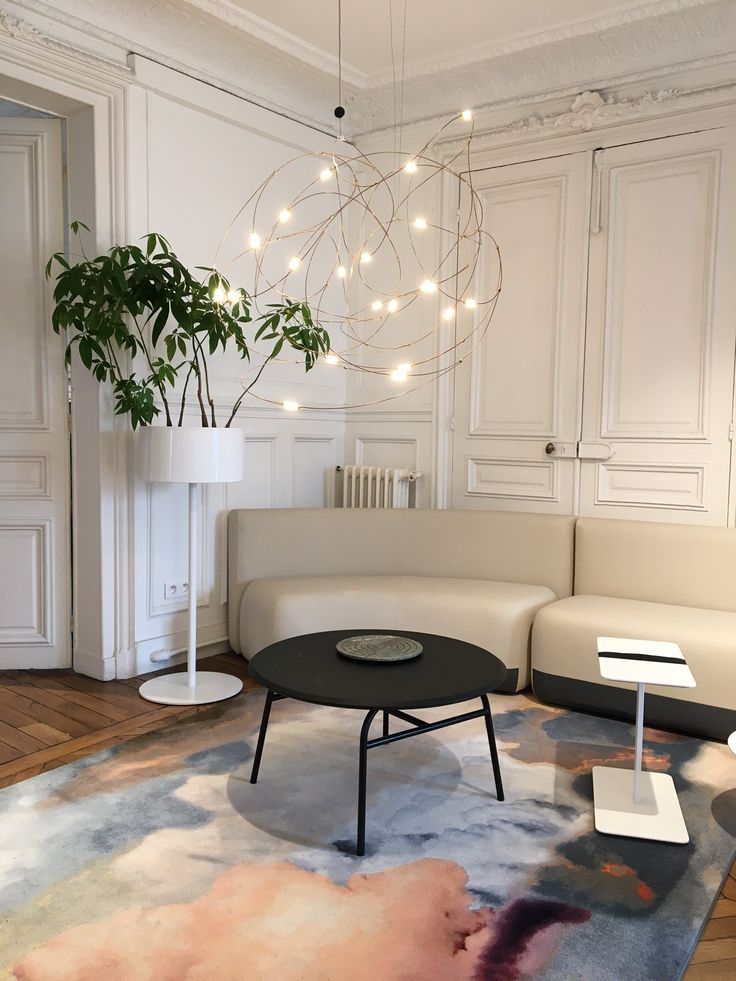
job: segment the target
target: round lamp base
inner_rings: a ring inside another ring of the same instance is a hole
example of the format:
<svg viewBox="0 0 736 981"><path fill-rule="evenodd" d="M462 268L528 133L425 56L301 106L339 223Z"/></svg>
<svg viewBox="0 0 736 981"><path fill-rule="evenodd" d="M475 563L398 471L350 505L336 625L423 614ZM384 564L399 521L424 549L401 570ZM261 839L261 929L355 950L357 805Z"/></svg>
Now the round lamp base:
<svg viewBox="0 0 736 981"><path fill-rule="evenodd" d="M243 689L243 683L239 678L223 673L202 671L196 673L196 682L194 687L188 687L186 672L162 675L146 682L139 688L139 694L149 701L169 705L198 705L221 701L237 695Z"/></svg>

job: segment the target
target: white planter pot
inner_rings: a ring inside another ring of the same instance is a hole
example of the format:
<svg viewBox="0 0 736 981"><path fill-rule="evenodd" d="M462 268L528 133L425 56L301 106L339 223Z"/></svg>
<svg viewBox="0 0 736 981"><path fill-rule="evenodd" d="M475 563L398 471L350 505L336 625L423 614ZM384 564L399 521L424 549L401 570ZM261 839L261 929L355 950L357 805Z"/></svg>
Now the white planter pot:
<svg viewBox="0 0 736 981"><path fill-rule="evenodd" d="M176 427L153 426L140 428L137 435L140 474L145 481L154 482L206 483L242 481L245 474L245 441L241 430L232 428Z"/></svg>

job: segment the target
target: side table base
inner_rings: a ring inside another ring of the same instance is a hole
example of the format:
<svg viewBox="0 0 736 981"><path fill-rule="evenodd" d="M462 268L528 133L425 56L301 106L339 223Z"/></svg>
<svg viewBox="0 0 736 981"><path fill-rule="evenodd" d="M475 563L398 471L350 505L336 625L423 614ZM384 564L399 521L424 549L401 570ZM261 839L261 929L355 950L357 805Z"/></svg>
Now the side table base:
<svg viewBox="0 0 736 981"><path fill-rule="evenodd" d="M634 803L634 770L597 766L592 768L595 821L595 827L600 833L680 844L688 844L689 837L672 777L668 774L646 771L640 773L640 803Z"/></svg>

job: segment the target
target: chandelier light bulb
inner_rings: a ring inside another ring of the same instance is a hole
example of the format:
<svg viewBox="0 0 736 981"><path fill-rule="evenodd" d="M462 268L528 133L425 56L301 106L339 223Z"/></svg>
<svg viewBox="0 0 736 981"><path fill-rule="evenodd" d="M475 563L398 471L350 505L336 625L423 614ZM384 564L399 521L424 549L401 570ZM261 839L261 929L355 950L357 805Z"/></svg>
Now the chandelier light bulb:
<svg viewBox="0 0 736 981"><path fill-rule="evenodd" d="M413 174L417 172L418 168L417 162L415 160L411 160L405 165L404 170L406 173Z"/></svg>
<svg viewBox="0 0 736 981"><path fill-rule="evenodd" d="M326 168L321 171L320 176L320 180L324 182L328 181L332 175L332 171L330 168Z"/></svg>
<svg viewBox="0 0 736 981"><path fill-rule="evenodd" d="M383 307L383 302L380 300L374 300L371 305L371 309L374 311L380 311Z"/></svg>
<svg viewBox="0 0 736 981"><path fill-rule="evenodd" d="M454 318L455 314L454 308L448 305L443 311L442 316L445 321L450 321Z"/></svg>
<svg viewBox="0 0 736 981"><path fill-rule="evenodd" d="M261 246L262 242L261 236L254 230L250 235L249 241L251 249L257 249Z"/></svg>
<svg viewBox="0 0 736 981"><path fill-rule="evenodd" d="M345 266L339 265L336 271L338 278L344 279L347 274L347 270Z"/></svg>
<svg viewBox="0 0 736 981"><path fill-rule="evenodd" d="M437 286L435 282L430 279L425 279L420 285L420 292L427 294L432 294L436 292Z"/></svg>
<svg viewBox="0 0 736 981"><path fill-rule="evenodd" d="M391 380L398 382L406 381L409 373L412 367L411 363L403 363L391 372L390 376Z"/></svg>
<svg viewBox="0 0 736 981"><path fill-rule="evenodd" d="M413 223L414 227L419 230L425 230L427 227L427 222L425 218L421 217L417 217Z"/></svg>
<svg viewBox="0 0 736 981"><path fill-rule="evenodd" d="M285 223L289 221L292 216L291 211L287 208L283 208L279 213L279 220L281 223Z"/></svg>
<svg viewBox="0 0 736 981"><path fill-rule="evenodd" d="M473 298L469 298L464 301L464 305L469 309L475 309L477 305L477 301Z"/></svg>
<svg viewBox="0 0 736 981"><path fill-rule="evenodd" d="M217 286L214 290L212 294L212 299L214 303L221 304L225 302L227 298L226 290L221 286Z"/></svg>
<svg viewBox="0 0 736 981"><path fill-rule="evenodd" d="M282 404L282 408L286 411L294 412L299 411L300 405L297 401L291 400L284 400Z"/></svg>
<svg viewBox="0 0 736 981"><path fill-rule="evenodd" d="M473 117L472 111L468 109L462 110L462 119L467 122L472 121Z"/></svg>
<svg viewBox="0 0 736 981"><path fill-rule="evenodd" d="M227 294L227 301L232 304L238 303L242 298L241 291L237 289L231 289Z"/></svg>
<svg viewBox="0 0 736 981"><path fill-rule="evenodd" d="M399 306L398 300L394 298L388 301L387 307L390 313L396 312Z"/></svg>
<svg viewBox="0 0 736 981"><path fill-rule="evenodd" d="M326 364L331 365L336 365L340 362L338 356L332 353L329 353L324 356L324 360Z"/></svg>
<svg viewBox="0 0 736 981"><path fill-rule="evenodd" d="M372 261L372 254L367 251L362 251L360 258L361 263L368 263Z"/></svg>
<svg viewBox="0 0 736 981"><path fill-rule="evenodd" d="M298 270L301 264L301 259L297 256L293 256L289 261L288 265L290 270L294 271Z"/></svg>

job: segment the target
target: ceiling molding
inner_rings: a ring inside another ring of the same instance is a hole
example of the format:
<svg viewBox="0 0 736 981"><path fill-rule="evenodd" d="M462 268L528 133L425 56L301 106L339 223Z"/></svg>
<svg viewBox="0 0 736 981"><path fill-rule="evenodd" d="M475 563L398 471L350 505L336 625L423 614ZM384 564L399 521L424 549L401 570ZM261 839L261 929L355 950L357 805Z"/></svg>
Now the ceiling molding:
<svg viewBox="0 0 736 981"><path fill-rule="evenodd" d="M637 23L668 14L684 11L718 2L720 0L653 0L645 6L616 11L599 17L581 20L542 31L518 35L500 42L492 42L449 53L440 58L420 59L407 63L405 74L407 80L463 67L563 41L599 34L626 25ZM392 73L384 72L369 76L366 83L369 88L390 84L393 78Z"/></svg>
<svg viewBox="0 0 736 981"><path fill-rule="evenodd" d="M620 97L616 95L606 95L596 90L587 90L576 95L568 109L548 114L532 113L494 127L478 128L474 140L474 151L480 154L484 149L577 134L583 134L610 128L620 123L628 123L636 119L648 120L660 119L684 112L730 106L730 113L736 113L736 82L726 82L712 86L683 90L670 88L648 91L635 97ZM466 144L467 137L452 136L433 142L433 149L439 159L445 162L455 157Z"/></svg>
<svg viewBox="0 0 736 981"><path fill-rule="evenodd" d="M225 0L183 0L189 5L263 42L280 51L298 59L308 65L338 78L338 58L324 49L310 43L268 21ZM342 68L342 75L345 82L359 89L364 89L375 83L367 74L343 59ZM685 0L685 2L703 2L703 0ZM676 0L666 0L666 2L676 2Z"/></svg>
<svg viewBox="0 0 736 981"><path fill-rule="evenodd" d="M42 31L34 25L27 21L14 15L6 10L0 10L0 28L8 35L16 40L33 44L39 44L55 53L65 56L72 56L88 65L119 76L132 74L127 66L61 40Z"/></svg>
<svg viewBox="0 0 736 981"><path fill-rule="evenodd" d="M611 89L634 81L664 89L669 74L718 65L734 57L732 40L736 35L736 3L731 0L655 0L640 7L448 56L440 61L414 62L402 86L404 134L430 121L447 117L468 106L477 114L571 98L583 90ZM100 67L113 65L123 71L127 53L134 53L333 136L336 128L332 113L336 98L336 60L313 46L239 9L232 0L127 0L75 0L73 7L61 0L3 0L3 19L18 35ZM392 83L372 85L374 79L347 71L342 100L348 111L342 126L351 139L393 128L395 102Z"/></svg>
<svg viewBox="0 0 736 981"><path fill-rule="evenodd" d="M736 35L736 2L709 2L641 22L629 23L589 38L574 38L516 52L489 61L406 80L403 89L404 130L441 118L446 118L467 106L478 116L487 111L574 96L585 89L612 88L635 82L653 83L674 73L705 69L734 62L733 39ZM348 107L353 139L394 128L394 108L391 84L356 95Z"/></svg>
<svg viewBox="0 0 736 981"><path fill-rule="evenodd" d="M626 25L719 2L721 0L651 0L641 6L615 11L593 18L586 18L540 31L521 34L500 41L471 46L436 57L415 59L405 64L405 79L416 78L466 66L566 40L598 34ZM284 53L299 59L313 67L338 77L338 58L329 51L306 41L285 29L227 0L184 0L188 5L204 12ZM393 72L388 70L369 73L343 60L343 79L360 90L376 88L393 82Z"/></svg>

